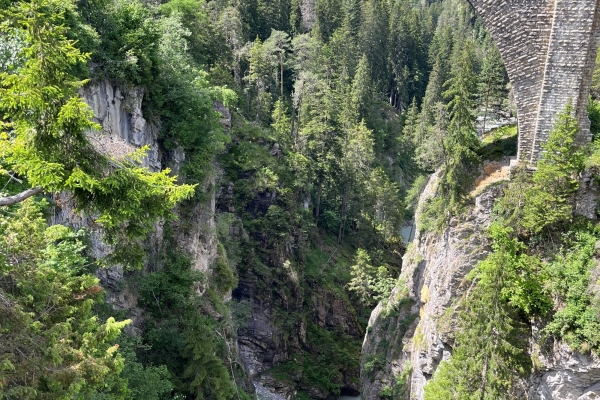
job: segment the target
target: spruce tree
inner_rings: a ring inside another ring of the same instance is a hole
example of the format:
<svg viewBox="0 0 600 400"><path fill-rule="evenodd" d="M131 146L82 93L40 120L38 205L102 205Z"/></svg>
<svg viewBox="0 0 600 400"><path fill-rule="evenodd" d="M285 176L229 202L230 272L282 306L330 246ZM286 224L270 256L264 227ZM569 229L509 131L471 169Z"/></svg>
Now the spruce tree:
<svg viewBox="0 0 600 400"><path fill-rule="evenodd" d="M482 135L486 133L488 117L498 114L507 95L506 82L506 75L500 54L496 46L491 44L487 53L483 60L482 70L480 76L478 95L479 101L483 114L482 129L481 127Z"/></svg>
<svg viewBox="0 0 600 400"><path fill-rule="evenodd" d="M475 61L472 44L468 40L462 45L456 47L453 66L449 79L444 85L448 88L443 94L445 98L449 100L448 105L449 118L448 135L443 144L445 154L444 163L443 178L440 186L444 195L448 198L450 208L457 206L464 195L470 183L469 175L470 165L477 161L478 156L475 152L479 145L479 140L476 135L474 114L477 79L474 68Z"/></svg>
<svg viewBox="0 0 600 400"><path fill-rule="evenodd" d="M539 233L545 228L555 224L568 222L571 218L574 206L574 197L579 187L578 175L584 168L584 154L581 148L575 142L579 129L578 119L574 115L574 109L570 101L564 111L560 113L546 143L542 144L542 154L532 178L533 186L527 191L523 219L523 228L532 233Z"/></svg>

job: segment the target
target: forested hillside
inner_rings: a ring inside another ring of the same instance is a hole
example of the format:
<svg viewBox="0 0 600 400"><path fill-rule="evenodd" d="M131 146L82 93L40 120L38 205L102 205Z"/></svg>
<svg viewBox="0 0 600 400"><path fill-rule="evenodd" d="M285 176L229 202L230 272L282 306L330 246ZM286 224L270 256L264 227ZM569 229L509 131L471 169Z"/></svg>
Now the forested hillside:
<svg viewBox="0 0 600 400"><path fill-rule="evenodd" d="M517 152L511 89L498 51L473 10L465 0L78 0L0 0L0 288L0 399L252 399L255 381L290 399L334 399L341 394L358 395L361 347L372 308L390 296L402 271L402 259L407 247L401 227L411 226L427 177L436 170L439 181L436 195L420 208L419 230L438 232L467 208L484 160L506 163ZM571 197L578 187L570 180L583 169L582 159L565 170L546 163L528 180L531 209L520 210L509 195L502 203L502 223L491 230L496 250L469 278L492 273L505 255L525 257L524 247L546 234L558 241L559 232L546 227L563 226ZM535 317L551 308L551 298L565 291L552 283L564 278L551 264L544 272L549 293L534 285L528 294L503 292L499 298L515 307L510 313ZM448 398L443 390L461 379L448 371L480 367L464 364L476 350L466 347L442 371L428 393L435 398ZM547 329L556 335L568 325L577 327L566 340L581 346L590 341L589 325L577 322L575 311L566 311ZM564 239L589 252L595 230L581 223ZM590 108L594 132L600 125L600 106L593 101ZM542 190L557 173L562 184L550 195ZM527 268L520 282L528 287L538 270ZM581 253L560 255L577 269ZM568 135L571 128L567 112L558 131ZM400 378L394 392L377 394L382 398L399 398ZM372 357L371 371L385 368L380 359ZM469 332L456 336L459 343L473 342ZM506 190L512 197L521 181L519 177ZM569 145L558 136L554 147ZM491 301L480 284L482 301ZM561 206L542 211L549 203Z"/></svg>

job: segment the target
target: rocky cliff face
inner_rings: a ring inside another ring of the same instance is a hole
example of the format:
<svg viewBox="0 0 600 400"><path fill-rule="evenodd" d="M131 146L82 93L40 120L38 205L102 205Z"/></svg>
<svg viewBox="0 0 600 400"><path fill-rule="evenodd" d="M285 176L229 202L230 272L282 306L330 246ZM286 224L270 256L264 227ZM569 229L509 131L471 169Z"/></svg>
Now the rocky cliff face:
<svg viewBox="0 0 600 400"><path fill-rule="evenodd" d="M363 346L361 366L361 387L364 398L372 400L386 398L420 400L424 395L424 387L432 377L441 362L449 358L452 354L455 307L456 300L468 289L463 281L467 273L490 252L490 244L485 232L490 223L494 202L502 194L502 186L495 185L486 189L477 196L474 204L459 218L453 219L441 233L418 231L413 243L405 255L403 270L397 286L389 299L380 303L372 313ZM537 330L535 320L532 324L532 348L528 350L536 358L537 370L520 384L524 398L539 400L564 399L582 400L600 398L600 360L593 356L574 352L562 343L549 343L546 349L540 349L533 345ZM582 181L582 189L577 201L577 213L592 216L598 196L597 189L591 180L584 177ZM421 205L436 191L437 179L435 175L430 180L421 197Z"/></svg>
<svg viewBox="0 0 600 400"><path fill-rule="evenodd" d="M484 191L477 197L475 206L461 217L453 219L441 234L417 231L413 244L404 257L404 266L399 282L390 299L379 304L372 314L363 346L363 356L361 366L361 383L364 398L377 399L389 392L401 399L404 393L415 399L422 398L424 386L435 371L440 362L450 356L452 345L451 338L454 300L460 296L466 288L461 285L463 278L489 251L485 230L489 223L494 200L501 190L497 186ZM435 191L438 178L434 174L420 199L425 202Z"/></svg>
<svg viewBox="0 0 600 400"><path fill-rule="evenodd" d="M109 81L104 81L85 87L80 93L94 112L94 120L102 127L100 131L88 133L95 148L104 154L119 158L145 146L148 150L142 164L151 171L158 171L168 166L176 173L180 168L185 158L182 148L167 152L162 149L158 141L159 123L149 123L143 116L142 105L144 94L144 88L124 89ZM215 196L213 190L206 201L197 203L177 221L180 229L175 229L177 243L191 256L193 269L205 273L210 273L210 267L217 257L217 249L218 241L215 229ZM116 309L126 311L133 322L126 328L131 332L139 332L143 326L143 310L137 306L137 293L124 284L124 271L122 266L116 265L99 269L96 273L108 295L107 301ZM52 223L69 225L75 228L85 227L90 233L92 255L98 259L110 253L111 249L103 242L101 229L94 221L93 216L86 216L76 212L68 193L62 193L56 196L56 205ZM156 223L154 231L147 240L145 244L149 261L153 268L160 268L156 263L163 244L163 227L161 223ZM231 116L226 108L221 105L215 106L224 116L222 122L227 130L231 125ZM204 292L204 288L198 286L197 291L200 295ZM206 186L215 185L214 178Z"/></svg>
<svg viewBox="0 0 600 400"><path fill-rule="evenodd" d="M126 154L138 148L146 146L150 148L144 161L144 166L153 171L159 171L162 167L161 161L162 155L157 139L159 127L156 123L152 124L144 119L142 111L142 104L144 93L144 88L132 88L124 91L117 85L105 80L93 85L88 86L83 89L81 94L85 100L94 112L95 120L103 128L98 132L94 132L89 135L95 147L103 153L118 157Z"/></svg>

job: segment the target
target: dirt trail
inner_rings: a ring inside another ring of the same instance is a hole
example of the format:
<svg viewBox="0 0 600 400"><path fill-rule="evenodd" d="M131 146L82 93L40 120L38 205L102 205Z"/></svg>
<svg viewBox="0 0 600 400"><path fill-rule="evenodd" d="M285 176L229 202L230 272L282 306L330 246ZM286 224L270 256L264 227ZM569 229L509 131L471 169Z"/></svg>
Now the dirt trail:
<svg viewBox="0 0 600 400"><path fill-rule="evenodd" d="M480 176L476 180L473 190L470 192L470 196L474 197L489 185L499 181L510 179L511 163L511 158L507 157L499 161L488 161L484 162Z"/></svg>

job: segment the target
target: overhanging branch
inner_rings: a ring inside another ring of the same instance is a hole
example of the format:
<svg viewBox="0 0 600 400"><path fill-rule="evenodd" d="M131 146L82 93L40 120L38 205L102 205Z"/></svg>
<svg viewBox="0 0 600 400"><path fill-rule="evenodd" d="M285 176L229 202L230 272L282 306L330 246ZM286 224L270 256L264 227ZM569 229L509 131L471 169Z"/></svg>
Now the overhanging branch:
<svg viewBox="0 0 600 400"><path fill-rule="evenodd" d="M0 197L0 206L9 206L23 201L32 196L42 193L42 188L38 187L35 187L24 191L18 194L11 196L4 197Z"/></svg>

